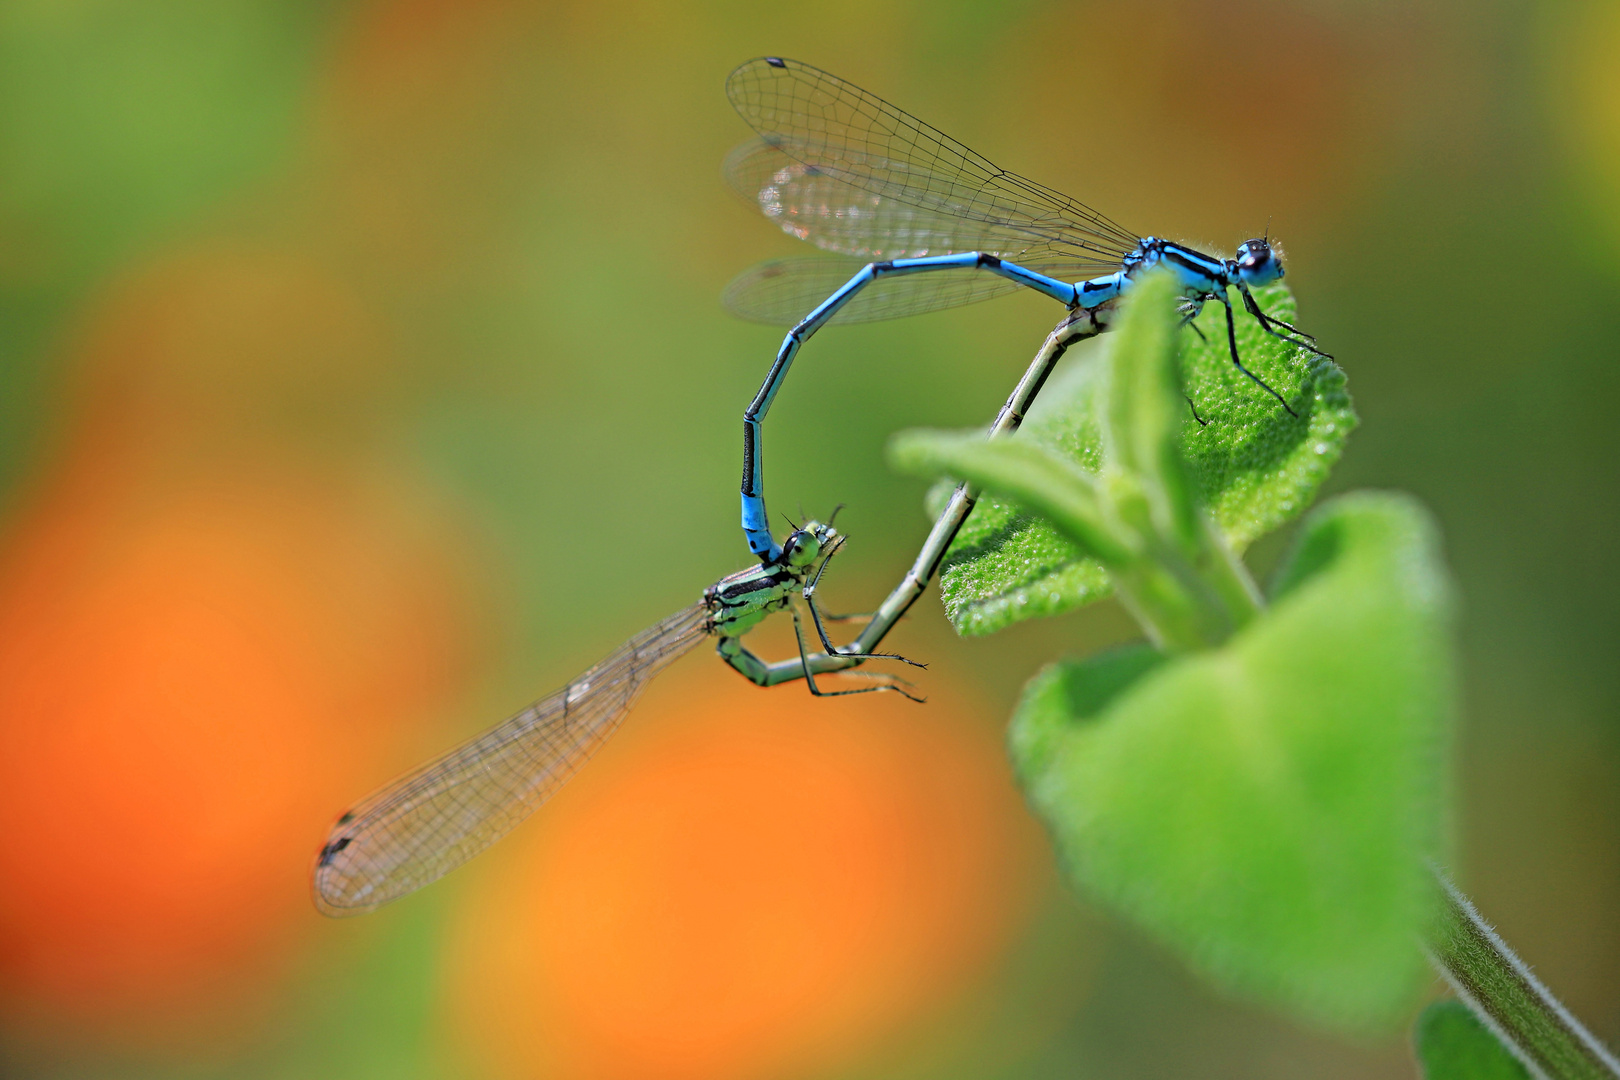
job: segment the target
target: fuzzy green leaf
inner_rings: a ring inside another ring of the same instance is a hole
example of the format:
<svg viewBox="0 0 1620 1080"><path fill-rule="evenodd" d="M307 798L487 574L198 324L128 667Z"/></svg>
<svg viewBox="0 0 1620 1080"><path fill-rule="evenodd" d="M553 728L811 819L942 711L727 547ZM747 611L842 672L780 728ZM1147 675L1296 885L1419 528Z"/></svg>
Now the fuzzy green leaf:
<svg viewBox="0 0 1620 1080"><path fill-rule="evenodd" d="M1050 666L1030 683L1010 729L1011 752L1030 802L1048 826L1070 876L1088 892L1133 919L1219 985L1322 1025L1376 1031L1401 1020L1428 979L1418 942L1434 911L1434 883L1426 862L1440 853L1444 747L1451 713L1448 586L1427 514L1403 496L1369 494L1340 498L1311 516L1267 611L1218 649L1162 660L1144 648Z"/></svg>
<svg viewBox="0 0 1620 1080"><path fill-rule="evenodd" d="M979 488L1012 498L1048 519L1107 569L1114 589L1156 646L1171 651L1196 651L1219 644L1260 612L1260 593L1195 500L1175 444L1169 438L1136 440L1144 454L1122 453L1121 462L1098 478L1038 442L1007 438L985 439L977 435L914 431L901 434L891 442L890 462L897 469L923 475L948 474ZM1173 375L1174 355L1163 349L1152 359L1165 375ZM1150 403L1154 397L1175 399L1173 392L1144 395Z"/></svg>
<svg viewBox="0 0 1620 1080"><path fill-rule="evenodd" d="M1284 396L1299 416L1291 417L1274 399L1232 366L1227 348L1223 308L1211 303L1196 321L1204 340L1190 330L1179 333L1184 381L1204 426L1185 408L1178 417L1182 450L1204 503L1234 550L1241 553L1252 541L1302 513L1342 452L1344 441L1357 422L1341 370L1335 364L1266 334L1246 312L1237 314L1238 346L1247 366ZM940 575L941 597L957 630L968 636L987 634L1027 618L1062 613L1111 594L1108 575L1046 521L1012 502L987 495L980 501L953 544ZM1104 357L1094 356L1059 373L1047 387L1017 437L1039 440L1095 474L1104 467ZM1295 302L1283 285L1256 291L1263 311L1293 322ZM1131 350L1130 326L1103 337L1098 347Z"/></svg>
<svg viewBox="0 0 1620 1080"><path fill-rule="evenodd" d="M1056 521L1090 552L1113 563L1131 559L1135 536L1113 519L1109 501L1098 496L1096 478L1038 443L1008 439L987 440L979 436L921 430L902 433L891 440L889 461L897 470L923 475L951 474L967 478L975 484L1017 494L1025 504Z"/></svg>
<svg viewBox="0 0 1620 1080"><path fill-rule="evenodd" d="M1465 1005L1458 1001L1450 1000L1435 1003L1427 1008L1419 1019L1415 1031L1416 1051L1424 1072L1425 1080L1530 1080L1530 1073L1475 1016Z"/></svg>

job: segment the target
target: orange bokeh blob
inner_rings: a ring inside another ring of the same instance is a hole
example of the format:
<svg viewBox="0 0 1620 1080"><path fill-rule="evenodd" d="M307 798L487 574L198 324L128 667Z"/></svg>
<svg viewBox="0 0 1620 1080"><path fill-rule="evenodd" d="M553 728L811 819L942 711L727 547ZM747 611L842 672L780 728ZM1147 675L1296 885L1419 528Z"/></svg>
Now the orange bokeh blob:
<svg viewBox="0 0 1620 1080"><path fill-rule="evenodd" d="M341 462L345 447L304 403L355 390L355 367L379 362L366 313L298 262L239 251L201 252L151 270L111 296L85 337L77 425L62 464L42 479L0 544L0 897L0 1003L12 1019L167 1041L183 1028L210 1037L250 1015L243 1003L267 1000L320 923L308 898L308 865L334 814L416 750L411 736L455 684L467 659L463 594L441 532L423 524L424 508L382 493L385 486Z"/></svg>
<svg viewBox="0 0 1620 1080"><path fill-rule="evenodd" d="M446 675L441 635L430 627L444 624L445 596L361 574L344 583L342 567L321 560L353 554L365 526L306 492L260 486L244 491L188 493L129 516L70 502L44 509L13 542L0 569L0 821L0 994L20 1008L138 1020L247 987L276 965L294 927L312 919L306 880L309 857L334 812L373 779L380 745Z"/></svg>
<svg viewBox="0 0 1620 1080"><path fill-rule="evenodd" d="M1013 789L994 730L952 711L952 693L935 685L934 702L921 709L890 694L815 700L796 685L762 692L708 656L687 659L647 695L624 734L560 796L465 900L463 924L448 942L454 1013L464 1040L488 1056L497 1076L720 1079L804 1072L838 1062L946 1001L998 954L1020 921L1034 872L1032 829Z"/></svg>
<svg viewBox="0 0 1620 1080"><path fill-rule="evenodd" d="M1393 8L1374 19L1320 7L1253 0L1212 5L1194 0L1153 0L1145 3L1105 5L1086 11L1084 37L1091 43L1154 42L1154 77L1140 79L1140 56L1131 48L1093 48L1087 55L1086 77L1105 85L1131 85L1133 92L1086 117L1084 137L1052 141L1045 133L1069 120L1063 95L1006 112L1015 139L1044 148L1049 162L1036 174L1065 190L1080 190L1142 229L1174 229L1173 219L1137 225L1142 209L1162 215L1182 205L1183 221L1232 228L1233 234L1179 237L1206 249L1229 250L1244 237L1260 234L1273 213L1279 227L1329 214L1370 168L1389 156L1388 144L1402 138L1408 102L1434 90L1425 82L1446 69L1425 61L1444 48L1443 25L1418 11ZM1028 79L1039 85L1068 85L1076 77L1072 53L1061 48L1030 52L1022 45L1031 34L1050 31L1051 15L1033 7L1023 12L1024 28L1002 39ZM1238 183L1203 186L1190 198L1177 164L1194 159L1210 174L1243 178ZM1097 148L1105 146L1134 166L1109 192L1109 177L1097 169ZM1232 93L1227 108L1188 107L1208 94L1210 71L1218 71Z"/></svg>

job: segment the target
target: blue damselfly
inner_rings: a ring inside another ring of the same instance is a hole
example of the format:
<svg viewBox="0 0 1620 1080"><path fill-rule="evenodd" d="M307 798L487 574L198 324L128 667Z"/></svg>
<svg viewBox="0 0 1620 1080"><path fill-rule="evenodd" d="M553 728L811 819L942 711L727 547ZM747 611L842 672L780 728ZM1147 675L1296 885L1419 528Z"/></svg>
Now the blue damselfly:
<svg viewBox="0 0 1620 1080"><path fill-rule="evenodd" d="M1189 322L1210 299L1224 304L1232 363L1294 415L1289 402L1245 367L1238 353L1229 289L1236 287L1246 308L1268 333L1326 357L1308 334L1263 312L1250 290L1282 278L1284 266L1266 237L1247 240L1232 259L1213 257L1168 240L1132 233L1075 200L1000 167L940 131L852 84L800 62L768 56L743 64L727 80L727 96L759 136L730 155L725 166L729 183L788 233L844 258L779 259L748 270L727 288L726 304L745 319L792 326L760 390L745 411L741 522L751 550L768 562L778 549L768 523L764 495L761 425L800 347L835 316L847 322L893 318L970 303L1026 286L1079 311L1092 311L1115 300L1139 273L1156 266L1169 269L1179 281Z"/></svg>

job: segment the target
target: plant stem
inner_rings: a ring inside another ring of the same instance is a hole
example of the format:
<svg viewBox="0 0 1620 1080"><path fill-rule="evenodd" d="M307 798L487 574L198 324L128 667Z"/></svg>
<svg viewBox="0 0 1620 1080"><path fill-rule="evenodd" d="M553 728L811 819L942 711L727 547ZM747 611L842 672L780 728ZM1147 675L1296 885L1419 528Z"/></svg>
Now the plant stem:
<svg viewBox="0 0 1620 1080"><path fill-rule="evenodd" d="M1535 1077L1545 1080L1610 1080L1620 1077L1620 1063L1542 984L1484 920L1470 902L1444 875L1436 871L1444 896L1443 912L1426 950L1432 963L1459 996Z"/></svg>
<svg viewBox="0 0 1620 1080"><path fill-rule="evenodd" d="M1157 536L1145 537L1146 553L1126 564L1107 564L1120 600L1140 623L1151 642L1163 652L1188 653L1219 647L1261 611L1260 592L1241 563L1227 555L1225 543L1209 528L1202 548L1189 553L1178 549L1173 542Z"/></svg>

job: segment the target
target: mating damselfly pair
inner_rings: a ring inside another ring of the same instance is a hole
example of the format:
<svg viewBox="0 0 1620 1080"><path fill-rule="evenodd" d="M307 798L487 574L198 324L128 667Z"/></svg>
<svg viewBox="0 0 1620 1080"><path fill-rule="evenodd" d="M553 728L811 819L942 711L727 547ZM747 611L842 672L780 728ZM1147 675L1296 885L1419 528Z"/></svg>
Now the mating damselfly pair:
<svg viewBox="0 0 1620 1080"><path fill-rule="evenodd" d="M977 497L961 484L937 520L913 565L850 645L833 646L813 595L842 538L829 522L807 522L778 545L767 524L763 486L762 423L803 343L827 322L892 318L966 304L1026 286L1062 302L1069 312L1049 336L990 429L991 437L1014 430L1069 344L1107 329L1114 303L1139 273L1159 265L1177 276L1189 321L1211 299L1224 304L1232 362L1292 414L1288 401L1242 365L1233 328L1232 287L1265 331L1315 353L1314 339L1262 311L1250 290L1282 277L1282 262L1265 238L1246 241L1234 259L1218 259L1162 239L1136 236L1070 198L1005 170L908 114L823 71L781 58L762 58L739 67L727 82L728 97L759 135L727 158L727 180L784 229L835 256L765 263L739 277L727 290L727 304L746 319L793 325L744 417L743 528L759 564L720 580L696 603L640 633L574 681L512 718L376 792L339 818L317 857L313 877L316 904L329 916L368 912L435 880L495 842L556 792L616 730L650 679L701 640L714 636L722 659L756 684L769 687L804 677L812 693L909 692L907 683L891 675L867 675L869 686L823 691L814 676L850 669L869 659L905 659L873 650L926 587ZM769 614L790 610L799 644L797 657L768 664L743 647L739 638ZM822 650L807 650L794 594L809 610Z"/></svg>

